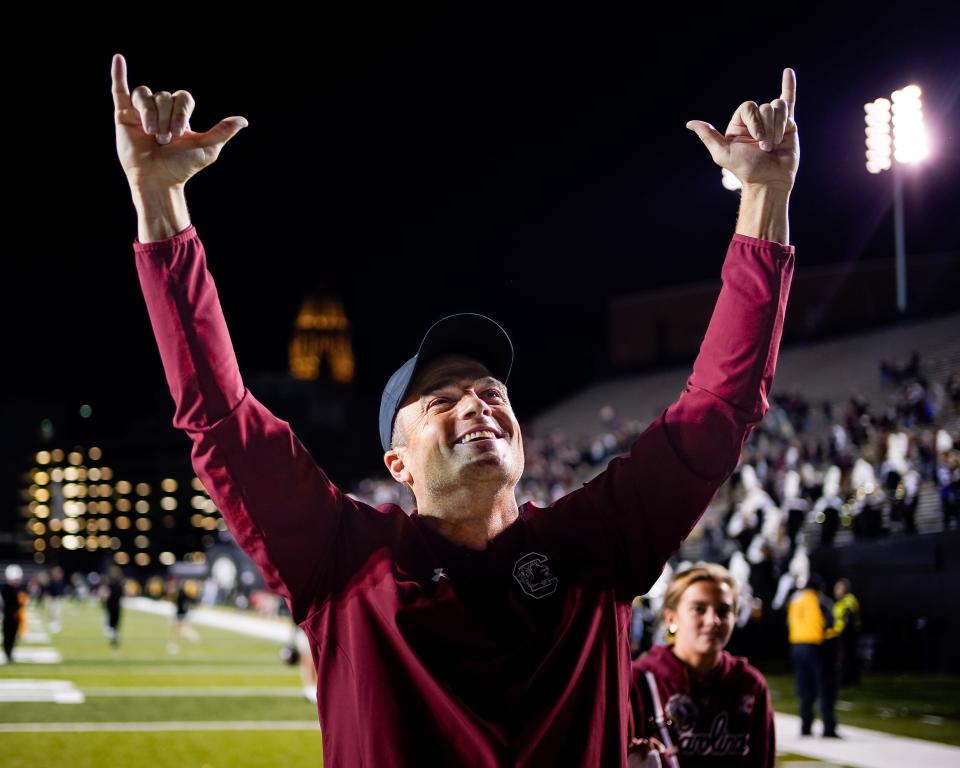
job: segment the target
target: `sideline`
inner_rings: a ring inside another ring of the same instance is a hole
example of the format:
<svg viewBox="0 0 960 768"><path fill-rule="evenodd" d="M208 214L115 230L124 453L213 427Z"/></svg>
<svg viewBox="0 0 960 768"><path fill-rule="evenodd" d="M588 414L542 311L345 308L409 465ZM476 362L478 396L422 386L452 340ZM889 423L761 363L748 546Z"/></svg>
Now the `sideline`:
<svg viewBox="0 0 960 768"><path fill-rule="evenodd" d="M906 766L921 766L925 768L955 768L960 765L960 747L901 736L887 734L877 731L840 724L838 730L843 739L826 739L800 736L800 717L793 715L776 713L775 718L776 736L778 752L798 754L858 768L902 768Z"/></svg>
<svg viewBox="0 0 960 768"><path fill-rule="evenodd" d="M268 619L256 616L238 615L231 614L222 610L196 607L189 610L188 619L193 624L207 626L236 632L246 635L274 641L283 644L289 643L294 635L294 625L292 620ZM124 599L124 607L143 612L170 617L174 615L174 606L172 602L142 597L130 597Z"/></svg>

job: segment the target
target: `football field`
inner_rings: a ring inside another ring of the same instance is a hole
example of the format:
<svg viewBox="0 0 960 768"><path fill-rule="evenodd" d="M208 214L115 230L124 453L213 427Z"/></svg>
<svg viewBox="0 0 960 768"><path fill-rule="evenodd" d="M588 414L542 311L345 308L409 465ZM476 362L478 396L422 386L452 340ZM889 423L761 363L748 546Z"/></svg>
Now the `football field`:
<svg viewBox="0 0 960 768"><path fill-rule="evenodd" d="M169 620L163 616L125 609L119 649L110 648L102 627L102 612L96 604L65 603L63 631L49 635L41 616L32 611L26 639L16 649L29 655L50 647L62 655L61 663L22 663L0 667L0 764L5 768L33 766L65 766L75 768L110 766L238 766L321 765L321 742L315 706L303 698L298 668L282 664L278 643L204 626L197 627L199 643L180 642L178 654L168 654ZM46 701L9 701L28 696L32 689L34 696L55 699ZM76 703L78 691L83 703Z"/></svg>
<svg viewBox="0 0 960 768"><path fill-rule="evenodd" d="M177 654L168 653L169 619L156 613L125 609L119 648L111 648L102 628L102 612L96 603L64 603L62 632L51 634L43 612L31 607L27 631L17 649L24 662L0 667L0 767L49 766L80 768L111 766L258 766L322 765L321 741L314 704L304 700L298 667L282 664L278 639L263 639L243 632L196 624L198 643L180 642ZM836 758L818 754L826 739L781 739L779 733L794 736L796 703L789 674L770 674L769 679L776 710L786 722L778 721L778 741L784 747L779 762L783 767L816 759L818 765L851 766L872 765L863 736L885 734L924 740L931 745L960 745L960 706L956 678L872 675L857 689L843 689L838 713L841 726L850 734L843 744L833 744ZM276 637L287 637L285 623L260 621ZM239 618L232 611L205 611L201 614L230 621ZM893 741L873 747L881 751L897 746ZM854 732L853 725L871 731Z"/></svg>

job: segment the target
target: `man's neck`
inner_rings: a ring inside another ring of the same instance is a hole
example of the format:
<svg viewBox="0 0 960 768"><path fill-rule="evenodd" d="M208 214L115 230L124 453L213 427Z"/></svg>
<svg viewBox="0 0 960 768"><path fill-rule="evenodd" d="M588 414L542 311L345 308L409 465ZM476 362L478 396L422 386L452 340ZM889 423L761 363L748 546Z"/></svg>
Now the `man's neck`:
<svg viewBox="0 0 960 768"><path fill-rule="evenodd" d="M418 500L417 515L447 539L459 545L478 550L486 549L490 541L512 524L520 516L513 487L500 489L492 495L465 488L452 495L446 495L441 499L430 497Z"/></svg>

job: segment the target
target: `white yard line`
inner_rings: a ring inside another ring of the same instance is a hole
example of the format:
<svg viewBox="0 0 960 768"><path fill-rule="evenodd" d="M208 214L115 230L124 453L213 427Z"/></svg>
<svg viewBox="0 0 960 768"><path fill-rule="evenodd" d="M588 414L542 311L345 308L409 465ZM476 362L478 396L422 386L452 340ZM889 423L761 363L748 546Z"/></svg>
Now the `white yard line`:
<svg viewBox="0 0 960 768"><path fill-rule="evenodd" d="M0 679L0 703L27 702L49 702L61 704L84 704L84 695L75 685L72 681L60 680L40 680L11 678L13 679Z"/></svg>
<svg viewBox="0 0 960 768"><path fill-rule="evenodd" d="M14 662L22 664L60 664L62 661L62 655L54 648L50 647L24 646L21 645L14 648L13 653ZM4 655L0 660L0 667L8 663Z"/></svg>
<svg viewBox="0 0 960 768"><path fill-rule="evenodd" d="M127 697L234 697L303 698L303 690L299 687L241 687L237 686L215 687L174 687L85 687L82 692L88 697L118 698Z"/></svg>
<svg viewBox="0 0 960 768"><path fill-rule="evenodd" d="M199 731L249 731L258 730L281 731L305 731L320 730L316 721L209 721L205 722L183 721L147 722L118 722L108 723L88 722L66 723L44 723L40 722L11 724L0 724L0 733L69 733L92 732Z"/></svg>

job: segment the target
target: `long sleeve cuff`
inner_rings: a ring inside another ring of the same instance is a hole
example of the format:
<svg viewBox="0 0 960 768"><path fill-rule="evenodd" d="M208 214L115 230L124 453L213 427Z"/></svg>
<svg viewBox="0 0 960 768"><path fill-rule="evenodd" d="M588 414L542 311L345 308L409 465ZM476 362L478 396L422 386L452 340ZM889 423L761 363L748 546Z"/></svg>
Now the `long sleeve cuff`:
<svg viewBox="0 0 960 768"><path fill-rule="evenodd" d="M173 248L181 245L190 239L197 236L195 226L192 224L185 229L172 237L147 243L141 243L137 237L132 244L136 252L141 253L149 253L161 250Z"/></svg>

